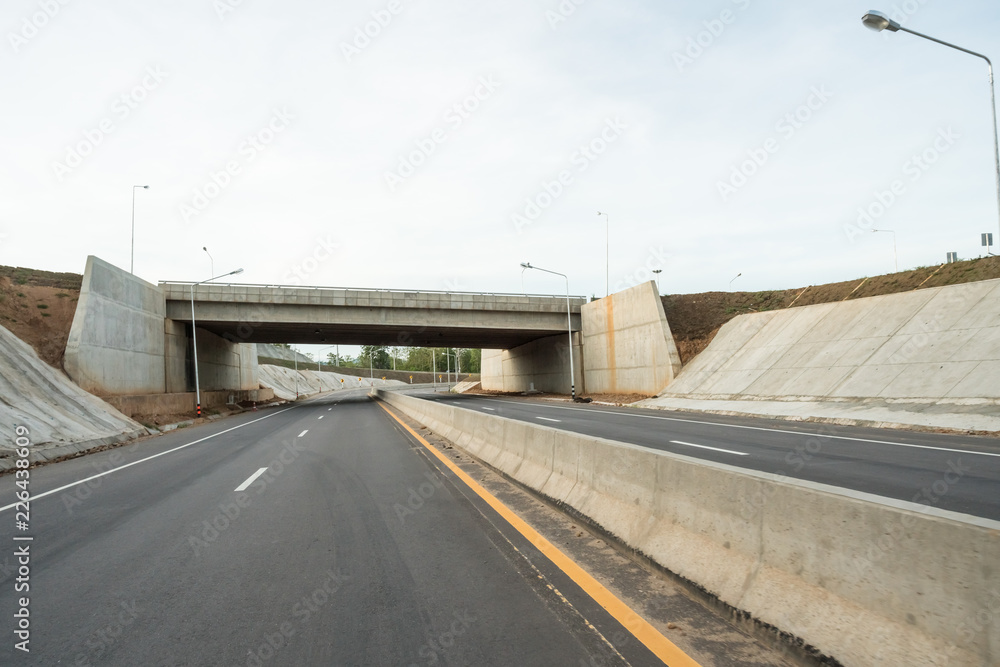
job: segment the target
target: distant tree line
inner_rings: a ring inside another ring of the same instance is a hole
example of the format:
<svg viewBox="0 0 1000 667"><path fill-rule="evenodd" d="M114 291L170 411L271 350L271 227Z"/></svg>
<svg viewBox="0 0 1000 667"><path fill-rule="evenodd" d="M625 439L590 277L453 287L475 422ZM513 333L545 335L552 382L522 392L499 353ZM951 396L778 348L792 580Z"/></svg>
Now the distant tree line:
<svg viewBox="0 0 1000 667"><path fill-rule="evenodd" d="M431 371L435 369L441 371L450 367L452 371L456 370L456 355L458 362L458 368L464 373L479 373L481 369L481 349L432 348L373 346L362 346L360 354L356 357L341 355L339 361L340 367L391 369L413 371ZM335 366L339 362L335 353L328 353L325 362Z"/></svg>

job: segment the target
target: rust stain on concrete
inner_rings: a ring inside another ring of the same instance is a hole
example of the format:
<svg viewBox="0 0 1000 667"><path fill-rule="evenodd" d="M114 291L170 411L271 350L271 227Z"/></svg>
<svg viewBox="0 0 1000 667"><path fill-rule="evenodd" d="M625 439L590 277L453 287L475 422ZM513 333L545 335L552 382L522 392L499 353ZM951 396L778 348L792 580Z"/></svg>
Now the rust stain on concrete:
<svg viewBox="0 0 1000 667"><path fill-rule="evenodd" d="M614 302L614 298L609 296L605 298L606 322L606 351L611 393L617 392L617 371L615 345Z"/></svg>

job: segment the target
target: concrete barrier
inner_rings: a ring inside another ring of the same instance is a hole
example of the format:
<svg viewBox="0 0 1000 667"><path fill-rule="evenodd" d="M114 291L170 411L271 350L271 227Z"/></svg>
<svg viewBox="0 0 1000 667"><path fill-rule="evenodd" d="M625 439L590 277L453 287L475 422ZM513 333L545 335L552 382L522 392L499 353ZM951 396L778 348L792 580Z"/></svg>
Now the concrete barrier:
<svg viewBox="0 0 1000 667"><path fill-rule="evenodd" d="M376 390L376 395L509 476L580 513L631 548L761 622L791 634L846 665L883 665L983 667L1000 663L1000 523L916 504L724 465L483 414L402 394ZM942 485L961 483L945 474Z"/></svg>

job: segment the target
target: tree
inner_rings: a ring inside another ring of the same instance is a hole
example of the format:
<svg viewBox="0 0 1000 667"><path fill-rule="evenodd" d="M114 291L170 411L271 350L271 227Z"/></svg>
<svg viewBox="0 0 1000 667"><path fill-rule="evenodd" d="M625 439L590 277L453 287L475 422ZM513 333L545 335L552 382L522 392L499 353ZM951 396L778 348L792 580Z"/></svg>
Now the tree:
<svg viewBox="0 0 1000 667"><path fill-rule="evenodd" d="M481 373L481 349L462 349L459 356L461 361L460 367L463 373Z"/></svg>
<svg viewBox="0 0 1000 667"><path fill-rule="evenodd" d="M369 366L373 368L384 369L391 368L391 360L387 346L361 346L361 354L358 360L360 366Z"/></svg>

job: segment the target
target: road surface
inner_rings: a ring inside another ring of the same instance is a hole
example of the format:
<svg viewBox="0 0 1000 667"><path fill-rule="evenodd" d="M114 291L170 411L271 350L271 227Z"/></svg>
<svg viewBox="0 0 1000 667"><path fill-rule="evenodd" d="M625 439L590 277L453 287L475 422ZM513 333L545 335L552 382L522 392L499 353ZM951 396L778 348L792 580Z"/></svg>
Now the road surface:
<svg viewBox="0 0 1000 667"><path fill-rule="evenodd" d="M30 470L32 500L27 530L18 530L15 519L16 476L0 476L0 613L4 618L0 665L663 665L642 635L649 629L616 621L614 600L601 599L509 522L380 406L357 392L235 417L145 440L134 445ZM701 664L736 665L785 664L757 647L717 621L690 621L708 636L679 638L702 648ZM29 653L15 648L21 607L28 610ZM687 597L664 595L665 616L676 618ZM658 584L631 585L618 577L617 588L641 588L640 601ZM605 568L610 579L629 569L627 563ZM27 570L21 570L15 550L27 547ZM690 664L677 647L671 665ZM686 609L690 619L706 614Z"/></svg>

